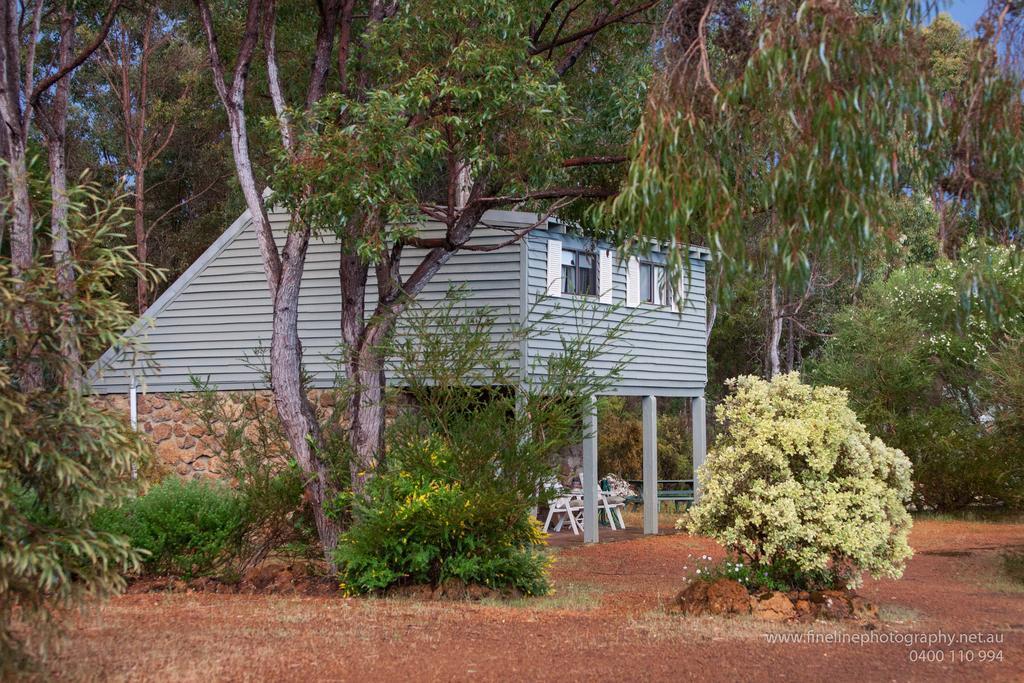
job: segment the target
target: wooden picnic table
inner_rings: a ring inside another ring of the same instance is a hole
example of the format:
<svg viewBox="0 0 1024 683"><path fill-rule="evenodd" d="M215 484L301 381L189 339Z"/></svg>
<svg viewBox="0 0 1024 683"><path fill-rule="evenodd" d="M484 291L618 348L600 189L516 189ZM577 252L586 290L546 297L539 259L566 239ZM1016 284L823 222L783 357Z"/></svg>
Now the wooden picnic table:
<svg viewBox="0 0 1024 683"><path fill-rule="evenodd" d="M672 502L677 513L680 505L684 505L688 508L694 499L694 479L680 480L657 480L657 502ZM637 495L627 497L625 502L632 505L634 512L643 502L643 480L627 480L637 491Z"/></svg>

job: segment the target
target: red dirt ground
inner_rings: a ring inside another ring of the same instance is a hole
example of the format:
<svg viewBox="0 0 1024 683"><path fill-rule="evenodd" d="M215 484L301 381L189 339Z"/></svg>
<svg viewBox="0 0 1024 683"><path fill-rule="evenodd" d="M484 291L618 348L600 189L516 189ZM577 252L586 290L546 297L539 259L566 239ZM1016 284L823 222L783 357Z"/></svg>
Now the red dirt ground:
<svg viewBox="0 0 1024 683"><path fill-rule="evenodd" d="M1024 525L933 521L921 521L910 537L916 552L902 580L867 580L861 593L880 606L884 621L877 631L826 623L774 626L747 619L699 618L666 615L663 607L679 588L688 554L721 553L710 541L682 535L651 537L593 546L561 548L553 572L557 593L551 597L508 603L443 603L396 600L202 594L127 594L75 620L49 674L63 680L529 680L726 680L731 681L1024 680L1024 592L1000 577L1001 550L1024 547ZM954 635L975 633L1002 641L992 644L916 645L888 642L768 643L766 634L800 635L809 630L836 638L906 638L941 632ZM1002 661L979 661L997 655Z"/></svg>

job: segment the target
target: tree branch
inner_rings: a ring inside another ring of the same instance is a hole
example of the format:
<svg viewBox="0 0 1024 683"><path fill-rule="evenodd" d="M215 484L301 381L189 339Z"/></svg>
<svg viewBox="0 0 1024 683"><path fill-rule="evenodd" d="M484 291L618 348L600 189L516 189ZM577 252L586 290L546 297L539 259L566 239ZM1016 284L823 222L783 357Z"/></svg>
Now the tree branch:
<svg viewBox="0 0 1024 683"><path fill-rule="evenodd" d="M562 162L562 168L568 168L595 165L605 165L622 163L628 161L630 157L623 155L598 155L596 156L570 157Z"/></svg>
<svg viewBox="0 0 1024 683"><path fill-rule="evenodd" d="M55 83L62 79L79 66L94 52L102 45L106 38L122 0L112 0L111 4L93 41L68 62L61 65L56 72L40 81L35 87L29 100L32 106L36 105L41 95Z"/></svg>
<svg viewBox="0 0 1024 683"><path fill-rule="evenodd" d="M535 46L530 49L529 54L534 56L561 46L578 41L600 31L608 26L622 21L651 8L658 4L659 0L648 0L632 9L621 13L594 24L585 29L561 38L556 39L549 43L541 46Z"/></svg>
<svg viewBox="0 0 1024 683"><path fill-rule="evenodd" d="M617 190L595 187L588 187L570 188L551 188L525 193L521 195L496 196L492 197L481 197L477 201L488 208L504 204L517 204L527 201L544 199L579 198L608 198L617 195Z"/></svg>

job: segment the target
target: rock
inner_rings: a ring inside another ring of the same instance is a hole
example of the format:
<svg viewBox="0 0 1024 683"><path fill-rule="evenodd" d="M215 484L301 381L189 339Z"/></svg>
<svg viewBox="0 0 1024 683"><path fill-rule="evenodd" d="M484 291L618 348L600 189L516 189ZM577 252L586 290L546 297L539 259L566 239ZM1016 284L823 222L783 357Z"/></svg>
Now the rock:
<svg viewBox="0 0 1024 683"><path fill-rule="evenodd" d="M155 451L158 461L171 465L180 459L183 454L176 444L172 440L167 440L157 445Z"/></svg>
<svg viewBox="0 0 1024 683"><path fill-rule="evenodd" d="M749 598L752 615L763 620L777 622L787 621L796 617L796 611L793 603L786 594L778 591L774 591Z"/></svg>
<svg viewBox="0 0 1024 683"><path fill-rule="evenodd" d="M291 566L278 563L268 562L249 569L243 575L240 586L243 591L260 592L268 590L279 591L286 586L291 586L294 579Z"/></svg>
<svg viewBox="0 0 1024 683"><path fill-rule="evenodd" d="M499 592L489 587L478 584L470 584L467 588L467 597L471 600L477 601L492 598L497 598L501 596Z"/></svg>
<svg viewBox="0 0 1024 683"><path fill-rule="evenodd" d="M799 619L804 620L812 620L816 615L815 605L806 599L799 599L794 602L795 617Z"/></svg>
<svg viewBox="0 0 1024 683"><path fill-rule="evenodd" d="M200 425L193 425L188 428L188 435L195 438L199 438L205 436L205 428Z"/></svg>
<svg viewBox="0 0 1024 683"><path fill-rule="evenodd" d="M175 424L173 428L173 435L179 438L186 436L186 429L184 425L180 422Z"/></svg>
<svg viewBox="0 0 1024 683"><path fill-rule="evenodd" d="M828 590L812 595L812 599L817 598L815 601L818 606L818 616L825 619L834 620L840 620L849 618L852 613L848 595L842 591L832 590Z"/></svg>
<svg viewBox="0 0 1024 683"><path fill-rule="evenodd" d="M714 582L694 581L678 593L668 611L694 615L712 614L719 615L746 614L750 612L750 599L746 588L736 581L727 579L720 579Z"/></svg>
<svg viewBox="0 0 1024 683"><path fill-rule="evenodd" d="M169 439L172 433L172 428L170 424L164 423L154 425L152 435L153 441L158 444Z"/></svg>

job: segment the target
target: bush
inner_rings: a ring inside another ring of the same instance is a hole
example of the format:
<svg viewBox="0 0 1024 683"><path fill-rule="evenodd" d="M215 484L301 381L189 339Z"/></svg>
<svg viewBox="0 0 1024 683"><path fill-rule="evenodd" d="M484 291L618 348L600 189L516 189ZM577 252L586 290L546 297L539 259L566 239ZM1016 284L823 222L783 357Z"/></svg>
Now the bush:
<svg viewBox="0 0 1024 683"><path fill-rule="evenodd" d="M353 594L381 590L396 584L440 584L451 578L503 590L515 590L525 595L540 595L548 592L543 536L536 521L528 517L516 501L480 487L462 484L458 479L458 457L440 440L428 437L392 450L390 471L371 479L366 491L367 499L356 504L356 524L343 537L337 551L343 585Z"/></svg>
<svg viewBox="0 0 1024 683"><path fill-rule="evenodd" d="M488 309L466 309L464 292L454 291L444 303L431 308L414 307L406 314L406 334L389 351L397 384L403 387L406 408L387 429L385 463L370 481L364 498L344 497L352 507L354 523L340 540L336 554L342 579L351 593L378 591L400 584L440 584L449 578L533 596L548 592L542 536L530 509L547 501L544 483L552 474L551 454L584 438L584 417L591 408L591 396L603 393L619 374L620 364L598 377L590 369L596 359L604 356L622 328L596 311L578 336L565 338L562 350L534 368L531 383L520 381L518 355L523 335L537 332L507 327L507 317ZM611 327L611 335L597 334L596 330Z"/></svg>
<svg viewBox="0 0 1024 683"><path fill-rule="evenodd" d="M736 581L753 593L768 591L813 590L832 584L834 579L829 573L818 570L804 571L795 566L791 561L768 562L754 566L742 557L728 557L715 563L710 556L705 555L694 561L695 568L692 576L695 580L713 583L721 579Z"/></svg>
<svg viewBox="0 0 1024 683"><path fill-rule="evenodd" d="M615 474L627 479L642 479L642 418L638 401L610 395L599 400L599 473L604 474ZM682 409L673 410L673 403L670 399L667 407L659 403L657 426L658 444L658 479L692 479L692 440L688 416Z"/></svg>
<svg viewBox="0 0 1024 683"><path fill-rule="evenodd" d="M912 520L903 505L911 490L911 465L903 453L870 436L847 405L846 392L835 388L806 386L794 372L768 381L748 375L728 382L732 392L715 410L723 427L699 475L704 483L703 498L690 512L690 531L715 538L755 571L771 567L776 578L795 586L812 577L815 583L857 585L862 571L898 578L911 551L906 540Z"/></svg>
<svg viewBox="0 0 1024 683"><path fill-rule="evenodd" d="M807 365L807 377L812 383L847 388L852 406L869 430L905 452L914 465L914 504L919 508L951 510L975 504L1024 502L1023 450L1013 435L1014 415L1020 415L1013 398L1020 390L1011 341L1024 336L1024 280L1009 249L974 247L966 249L960 262L941 261L932 266L918 266L896 270L889 279L868 287L862 301L836 317L834 336L825 345L820 355ZM971 282L1001 292L997 312L985 304L984 289L971 290Z"/></svg>
<svg viewBox="0 0 1024 683"><path fill-rule="evenodd" d="M85 359L114 342L135 317L111 292L119 278L138 276L140 268L127 248L104 246L123 242L116 230L125 224L120 200L104 201L89 187L70 188L68 226L74 249L77 276L75 298L66 301L58 290L56 272L43 248L34 265L15 275L6 256L0 255L0 678L45 653L62 611L122 590L124 583L121 573L137 566L139 555L124 538L95 529L89 522L96 509L113 504L136 489L130 475L133 466L143 467L149 459L149 448L122 416L98 408L68 380L83 373L64 353L68 320L75 320L76 339ZM36 373L42 376L42 382L23 381Z"/></svg>
<svg viewBox="0 0 1024 683"><path fill-rule="evenodd" d="M248 518L244 542L239 552L238 569L259 564L270 552L285 549L311 557L321 557L312 512L304 496L304 475L292 455L281 423L269 397L252 393L226 395L207 382L193 376L194 394L185 398L189 411L201 421L212 442L212 455L220 461L225 474L244 503ZM336 415L317 415L321 424L337 424ZM253 361L252 366L263 373L269 385L269 371ZM256 359L265 358L264 349L256 349ZM347 464L342 462L346 475L337 477L339 481L347 481Z"/></svg>
<svg viewBox="0 0 1024 683"><path fill-rule="evenodd" d="M127 501L118 507L99 511L95 518L95 526L109 533L126 537L133 547L146 551L143 561L145 571L152 574L181 576L187 578L215 573L231 563L239 554L248 524L247 508L242 497L225 485L198 480L183 481L172 475L150 489L146 494Z"/></svg>

